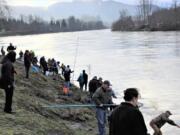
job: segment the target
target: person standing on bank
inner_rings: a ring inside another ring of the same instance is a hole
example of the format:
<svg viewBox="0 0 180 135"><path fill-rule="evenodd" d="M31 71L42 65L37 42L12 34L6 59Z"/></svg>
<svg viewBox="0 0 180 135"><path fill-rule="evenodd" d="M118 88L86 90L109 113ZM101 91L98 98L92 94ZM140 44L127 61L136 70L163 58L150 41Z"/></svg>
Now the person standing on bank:
<svg viewBox="0 0 180 135"><path fill-rule="evenodd" d="M94 94L98 87L98 83L97 76L94 76L89 82L89 91L91 99L93 95Z"/></svg>
<svg viewBox="0 0 180 135"><path fill-rule="evenodd" d="M16 47L12 45L12 44L11 42L7 48L7 52L13 51L16 50Z"/></svg>
<svg viewBox="0 0 180 135"><path fill-rule="evenodd" d="M75 72L73 70L72 72L69 65L67 65L67 66L64 73L65 82L68 88L70 87L70 83L71 73Z"/></svg>
<svg viewBox="0 0 180 135"><path fill-rule="evenodd" d="M26 75L27 80L29 77L29 72L31 65L31 58L30 54L28 50L26 50L24 56L24 62Z"/></svg>
<svg viewBox="0 0 180 135"><path fill-rule="evenodd" d="M81 73L78 78L77 80L79 83L80 90L83 91L83 85L84 81L83 74Z"/></svg>
<svg viewBox="0 0 180 135"><path fill-rule="evenodd" d="M167 112L161 114L152 120L151 119L150 125L154 131L154 134L152 135L162 135L162 133L160 129L165 123L169 123L169 124L177 127L180 128L180 126L176 124L173 120L169 119L169 116L173 114L169 111L165 111Z"/></svg>
<svg viewBox="0 0 180 135"><path fill-rule="evenodd" d="M121 103L117 108L116 107L110 116L110 124L109 135L148 135L146 126L144 120L143 116L137 107L138 103L138 98L139 94L137 89L135 88L129 88L124 91L124 96L125 102Z"/></svg>
<svg viewBox="0 0 180 135"><path fill-rule="evenodd" d="M22 62L23 57L24 53L23 55L22 49L19 53L19 58Z"/></svg>
<svg viewBox="0 0 180 135"><path fill-rule="evenodd" d="M2 56L5 56L4 46L1 47L1 52Z"/></svg>
<svg viewBox="0 0 180 135"><path fill-rule="evenodd" d="M111 83L107 80L103 82L102 86L97 89L92 98L95 103L97 107L96 108L96 116L98 123L99 135L106 135L105 129L106 121L106 117L107 107L103 106L104 104L108 104L108 103L111 98L111 97L108 92L110 84Z"/></svg>
<svg viewBox="0 0 180 135"><path fill-rule="evenodd" d="M83 70L83 81L84 79L83 84L83 88L85 85L85 91L87 91L88 76L86 72L84 71L86 70Z"/></svg>
<svg viewBox="0 0 180 135"><path fill-rule="evenodd" d="M43 73L45 76L48 70L48 66L44 56L40 58L40 66L43 70Z"/></svg>
<svg viewBox="0 0 180 135"><path fill-rule="evenodd" d="M4 112L8 113L12 113L12 102L14 87L14 74L15 72L13 64L15 62L16 58L16 53L14 51L10 51L6 56L6 57L7 58L3 59L2 64L1 75L0 82L2 86L2 87L5 91L5 103Z"/></svg>

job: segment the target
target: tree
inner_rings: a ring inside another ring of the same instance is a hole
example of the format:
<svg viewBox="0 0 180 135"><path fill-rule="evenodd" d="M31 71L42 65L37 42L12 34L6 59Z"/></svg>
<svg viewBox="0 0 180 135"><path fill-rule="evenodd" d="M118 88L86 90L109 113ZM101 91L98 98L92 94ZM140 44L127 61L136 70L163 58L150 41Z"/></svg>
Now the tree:
<svg viewBox="0 0 180 135"><path fill-rule="evenodd" d="M0 0L0 30L3 29L4 30L6 26L4 25L6 25L5 22L7 20L5 20L10 13L10 11L8 5L7 5L5 0Z"/></svg>
<svg viewBox="0 0 180 135"><path fill-rule="evenodd" d="M149 25L150 21L150 18L149 18L152 13L152 6L153 0L139 0L139 15L141 20L143 20L143 25Z"/></svg>
<svg viewBox="0 0 180 135"><path fill-rule="evenodd" d="M175 27L177 28L177 0L173 0L173 5L174 11L174 15L175 21L174 19L175 23Z"/></svg>
<svg viewBox="0 0 180 135"><path fill-rule="evenodd" d="M0 0L0 19L2 19L3 17L3 19L9 15L10 13L10 9L5 0Z"/></svg>
<svg viewBox="0 0 180 135"><path fill-rule="evenodd" d="M74 16L70 16L67 21L68 21L68 26L69 30L73 30L72 31L76 30L76 20Z"/></svg>
<svg viewBox="0 0 180 135"><path fill-rule="evenodd" d="M62 31L66 31L67 27L67 24L65 19L63 19L61 23L61 27Z"/></svg>
<svg viewBox="0 0 180 135"><path fill-rule="evenodd" d="M33 15L29 15L28 18L28 23L31 24L32 24L34 19L33 20Z"/></svg>
<svg viewBox="0 0 180 135"><path fill-rule="evenodd" d="M56 20L56 25L57 31L60 31L60 29L61 23L60 25L60 20Z"/></svg>
<svg viewBox="0 0 180 135"><path fill-rule="evenodd" d="M126 10L122 10L120 13L120 17L119 20L113 23L112 28L113 31L118 31L121 30L119 31L133 30L134 28L134 23L131 16L128 16L128 15Z"/></svg>

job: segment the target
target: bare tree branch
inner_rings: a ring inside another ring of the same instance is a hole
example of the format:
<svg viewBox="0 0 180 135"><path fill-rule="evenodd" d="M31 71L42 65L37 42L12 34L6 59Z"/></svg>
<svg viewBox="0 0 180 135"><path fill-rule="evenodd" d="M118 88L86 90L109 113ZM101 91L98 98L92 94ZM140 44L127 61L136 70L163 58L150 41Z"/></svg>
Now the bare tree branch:
<svg viewBox="0 0 180 135"><path fill-rule="evenodd" d="M5 18L9 16L10 14L10 10L9 6L8 6L6 1L4 0L0 0L0 18Z"/></svg>

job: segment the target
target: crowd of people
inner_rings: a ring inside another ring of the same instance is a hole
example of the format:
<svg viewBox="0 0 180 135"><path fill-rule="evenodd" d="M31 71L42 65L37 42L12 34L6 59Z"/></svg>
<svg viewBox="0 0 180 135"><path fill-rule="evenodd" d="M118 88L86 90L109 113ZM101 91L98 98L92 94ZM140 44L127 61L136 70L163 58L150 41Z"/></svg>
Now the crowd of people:
<svg viewBox="0 0 180 135"><path fill-rule="evenodd" d="M55 60L54 58L46 60L44 56L41 57L39 61L38 60L37 56L36 56L34 51L30 50L25 50L25 52L22 51L22 49L19 53L19 55L18 60L24 63L25 70L25 78L28 79L30 78L30 71L35 72L41 73L42 72L45 76L52 75L54 76L54 80L60 76L63 78L64 78L64 88L65 86L68 90L70 88L71 82L70 84L71 77L71 73L75 72L73 71L72 71L69 65L66 66L62 63L60 67L60 62ZM16 47L10 43L5 52L3 45L1 48L1 52L2 60L0 63L0 88L5 89L6 97L4 112L8 113L12 113L12 100L14 89L14 74L16 73L16 69L15 71L13 64L16 60ZM83 70L83 87L84 85L86 90L87 90L88 76L85 72L85 70ZM67 95L69 94L67 93L66 93ZM61 69L61 74L60 72ZM6 53L7 51L7 55Z"/></svg>
<svg viewBox="0 0 180 135"><path fill-rule="evenodd" d="M124 98L125 102L123 102L119 105L115 105L112 99L117 97L112 89L111 84L109 80L103 80L100 76L97 80L97 76L95 76L88 82L88 75L84 69L82 72L77 79L81 91L85 90L86 92L88 88L88 90L91 101L96 105L96 116L98 123L98 129L99 135L106 135L106 131L107 111L110 106L111 115L110 113L109 118L109 135L148 135L148 133L144 119L142 114L139 109L138 104L139 95L138 89L134 88L129 88L124 91ZM52 71L52 75L59 75L60 71L58 70L61 69L61 75L64 79L64 85L66 89L71 87L70 83L71 75L74 71L72 71L69 65L66 66L62 63L60 67L60 62L53 59L55 58L46 60L44 56L41 57L39 62L37 57L33 51L26 50L24 53L20 50L19 56L19 60L24 62L25 70L25 78L29 79L29 72L31 68L35 72L41 72L45 75ZM16 60L16 47L11 44L7 48L7 54L5 54L4 47L1 48L1 53L3 57L0 65L1 69L0 80L0 88L4 89L5 93L5 99L4 112L12 114L13 113L12 108L12 101L14 89L14 74L17 74L13 64ZM168 123L179 128L180 126L170 119L169 120L169 116L173 114L169 111L165 111L167 112L161 114L150 122L150 125L154 131L154 135L162 135L160 128L166 123Z"/></svg>

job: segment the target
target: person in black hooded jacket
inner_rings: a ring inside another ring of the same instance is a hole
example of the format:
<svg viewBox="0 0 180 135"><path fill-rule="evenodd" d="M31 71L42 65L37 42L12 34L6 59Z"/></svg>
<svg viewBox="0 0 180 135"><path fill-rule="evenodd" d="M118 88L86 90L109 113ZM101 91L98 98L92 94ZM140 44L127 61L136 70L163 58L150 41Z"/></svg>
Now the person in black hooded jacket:
<svg viewBox="0 0 180 135"><path fill-rule="evenodd" d="M110 117L110 124L109 135L148 135L147 130L142 113L139 110L137 106L138 96L139 94L136 88L129 88L125 90L124 95L125 102L121 103L119 107L115 108Z"/></svg>
<svg viewBox="0 0 180 135"><path fill-rule="evenodd" d="M13 64L15 62L16 58L16 53L13 51L12 51L8 53L2 61L1 64L2 64L1 75L0 81L1 83L2 88L5 90L5 99L6 101L5 100L4 112L8 113L12 113L12 100L14 88L14 74L15 72Z"/></svg>
<svg viewBox="0 0 180 135"><path fill-rule="evenodd" d="M24 56L24 62L26 74L26 78L29 78L29 72L31 65L31 58L30 54L28 50L26 50Z"/></svg>

